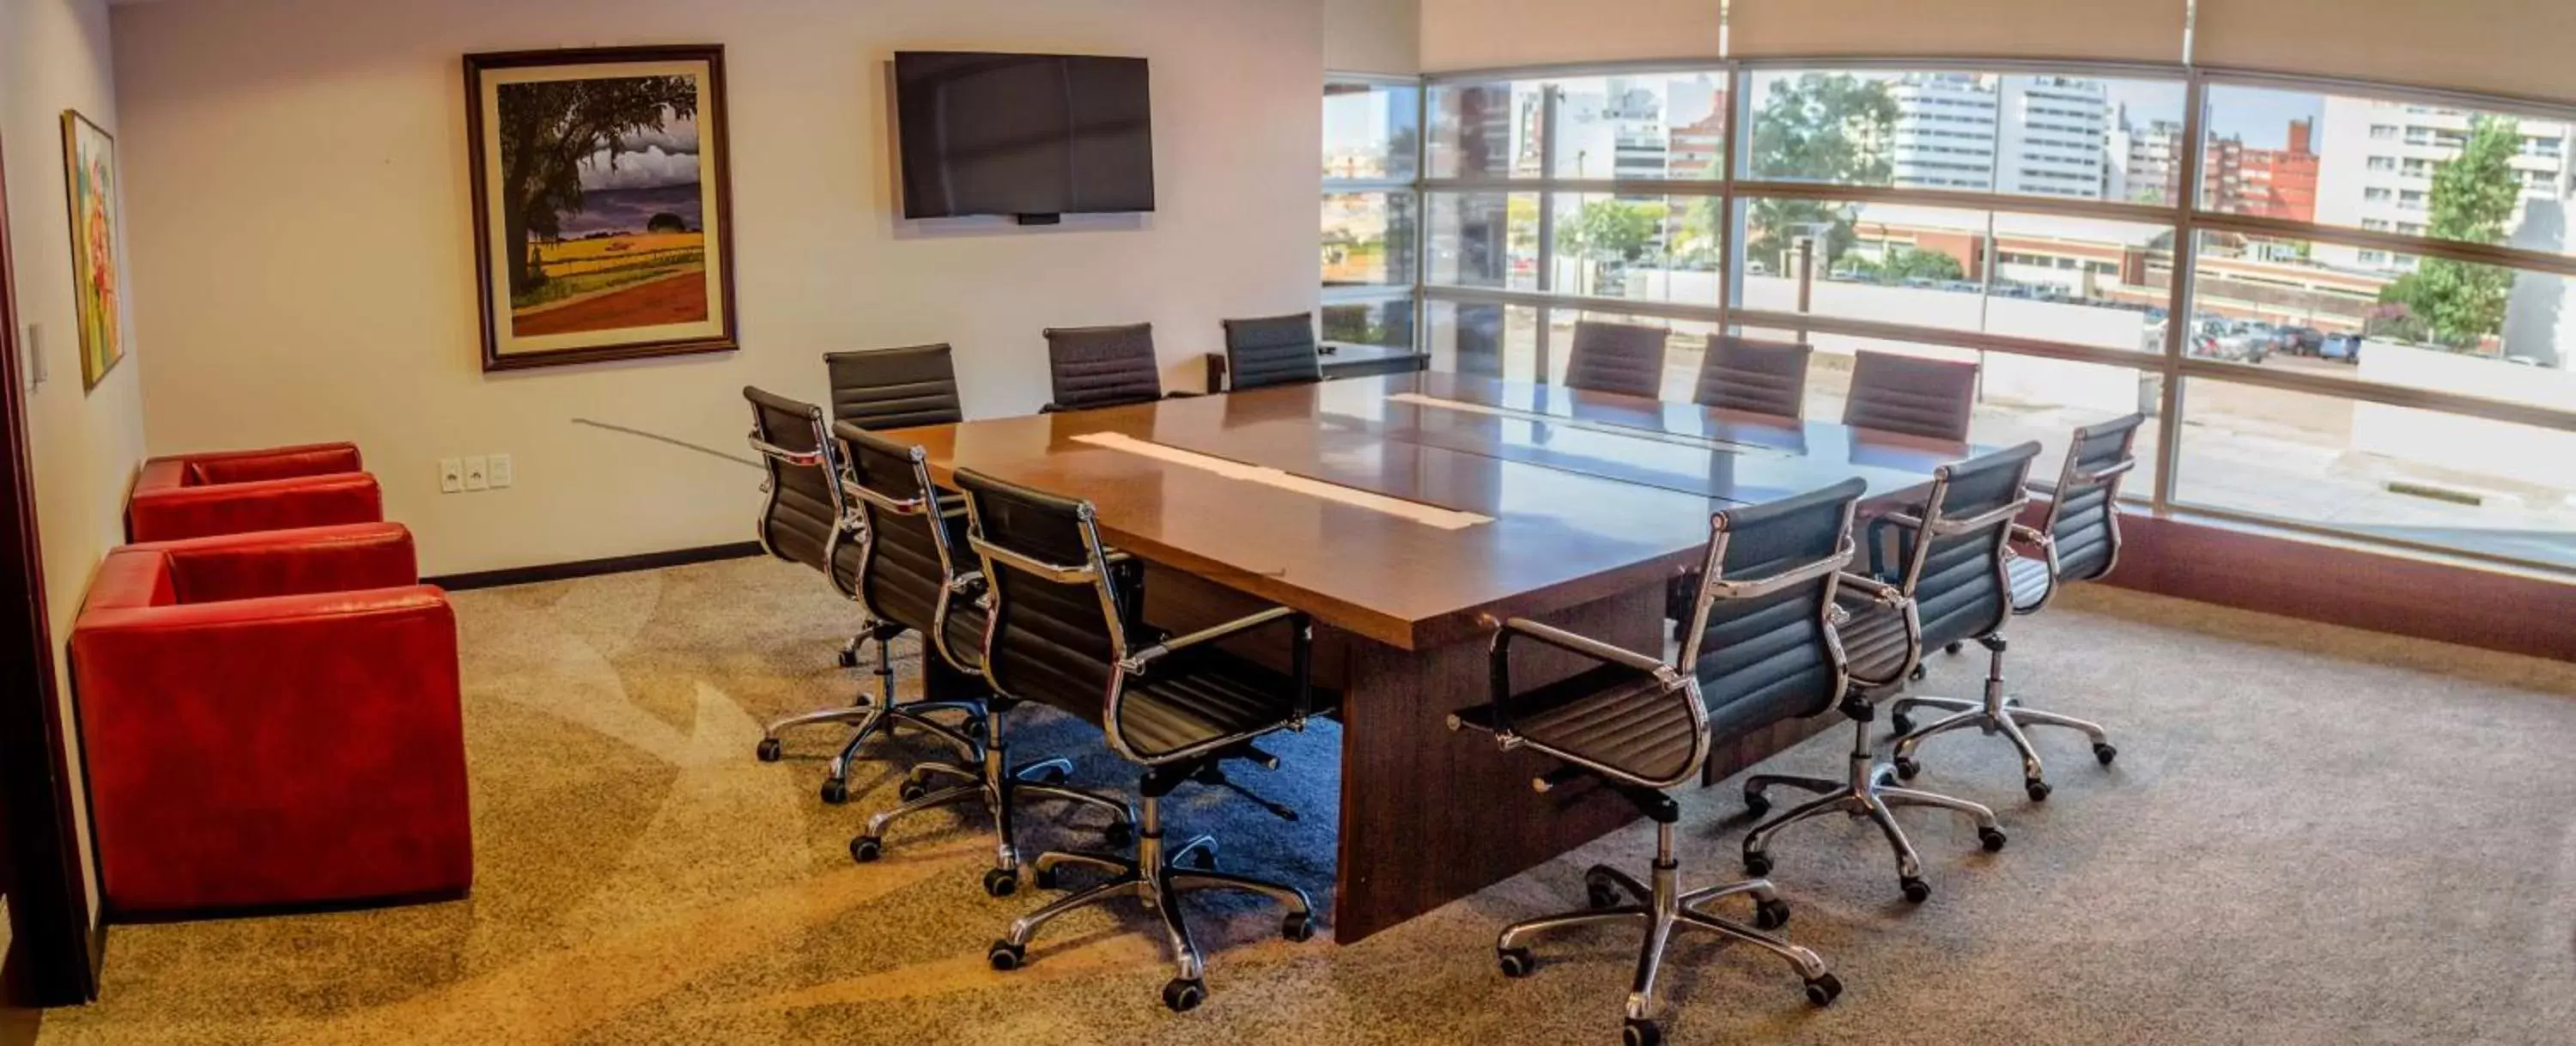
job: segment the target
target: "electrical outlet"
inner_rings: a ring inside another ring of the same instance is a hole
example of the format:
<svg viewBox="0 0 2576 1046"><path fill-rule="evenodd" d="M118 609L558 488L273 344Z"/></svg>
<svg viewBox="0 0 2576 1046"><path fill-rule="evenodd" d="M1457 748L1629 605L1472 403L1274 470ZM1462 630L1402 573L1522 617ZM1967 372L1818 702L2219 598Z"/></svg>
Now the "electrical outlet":
<svg viewBox="0 0 2576 1046"><path fill-rule="evenodd" d="M34 392L50 378L45 355L42 350L43 325L39 323L31 323L25 326L23 340L24 346L23 375L26 392Z"/></svg>
<svg viewBox="0 0 2576 1046"><path fill-rule="evenodd" d="M507 453L489 454L487 471L490 487L494 489L508 488L514 484L514 470L511 456Z"/></svg>
<svg viewBox="0 0 2576 1046"><path fill-rule="evenodd" d="M441 458L439 462L440 478L440 492L445 493L456 493L464 490L463 467L460 458Z"/></svg>
<svg viewBox="0 0 2576 1046"><path fill-rule="evenodd" d="M487 456L467 456L462 461L464 470L463 479L465 489L469 491L481 491L489 488L489 468Z"/></svg>

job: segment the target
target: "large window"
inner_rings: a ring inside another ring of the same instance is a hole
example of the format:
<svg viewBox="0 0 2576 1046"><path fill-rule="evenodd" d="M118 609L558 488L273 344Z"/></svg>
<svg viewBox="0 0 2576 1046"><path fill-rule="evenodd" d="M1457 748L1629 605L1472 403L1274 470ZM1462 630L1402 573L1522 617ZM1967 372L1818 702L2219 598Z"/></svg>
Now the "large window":
<svg viewBox="0 0 2576 1046"><path fill-rule="evenodd" d="M1419 282L1421 205L1418 189L1422 88L1411 79L1329 77L1324 87L1320 277L1324 290L1320 336L1327 345L1360 345L1409 350L1416 349L1415 288Z"/></svg>
<svg viewBox="0 0 2576 1046"><path fill-rule="evenodd" d="M1631 64L1516 76L1433 77L1421 90L1416 156L1343 149L1355 177L1419 177L1400 186L1328 184L1327 223L1352 230L1326 277L1359 294L1417 284L1432 366L1523 381L1560 381L1578 322L1623 322L1669 332L1664 398L1688 398L1710 333L1728 331L1813 345L1809 415L1838 417L1856 352L1889 351L1975 361L1981 373L1971 438L1986 445L2041 440L2049 478L2073 426L2143 411L2142 468L2123 493L2139 501L2513 563L2576 570L2576 476L2553 463L2576 459L2576 107L2141 66L1870 62ZM1413 263L1397 253L1420 230ZM1385 326L1374 311L1347 323Z"/></svg>

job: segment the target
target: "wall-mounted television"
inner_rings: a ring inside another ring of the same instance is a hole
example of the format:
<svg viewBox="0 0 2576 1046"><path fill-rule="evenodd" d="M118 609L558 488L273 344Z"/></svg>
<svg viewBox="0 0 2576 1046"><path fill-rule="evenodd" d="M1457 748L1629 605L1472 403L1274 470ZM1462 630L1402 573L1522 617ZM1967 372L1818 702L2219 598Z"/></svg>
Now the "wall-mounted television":
<svg viewBox="0 0 2576 1046"><path fill-rule="evenodd" d="M1135 58L964 52L897 52L895 66L904 213L907 220L1001 214L1028 223L1050 223L1067 214L1153 211L1155 203L1148 62Z"/></svg>

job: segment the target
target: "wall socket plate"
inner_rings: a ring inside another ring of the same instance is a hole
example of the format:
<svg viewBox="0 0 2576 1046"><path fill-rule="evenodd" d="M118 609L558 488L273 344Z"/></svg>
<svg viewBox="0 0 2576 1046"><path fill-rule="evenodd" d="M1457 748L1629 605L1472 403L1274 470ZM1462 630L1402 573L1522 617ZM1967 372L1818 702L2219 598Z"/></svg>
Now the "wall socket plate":
<svg viewBox="0 0 2576 1046"><path fill-rule="evenodd" d="M511 456L506 453L488 454L487 474L490 487L494 489L508 488L514 484L514 468Z"/></svg>
<svg viewBox="0 0 2576 1046"><path fill-rule="evenodd" d="M481 491L490 488L488 456L476 455L462 458L464 488L468 491Z"/></svg>
<svg viewBox="0 0 2576 1046"><path fill-rule="evenodd" d="M441 458L438 463L440 475L439 488L442 493L456 493L464 490L463 469L461 458Z"/></svg>

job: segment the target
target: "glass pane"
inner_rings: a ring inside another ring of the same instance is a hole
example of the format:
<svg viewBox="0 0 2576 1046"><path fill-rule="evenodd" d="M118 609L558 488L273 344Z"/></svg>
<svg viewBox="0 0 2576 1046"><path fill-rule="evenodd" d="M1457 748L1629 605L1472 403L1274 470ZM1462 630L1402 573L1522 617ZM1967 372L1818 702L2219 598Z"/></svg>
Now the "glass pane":
<svg viewBox="0 0 2576 1046"><path fill-rule="evenodd" d="M2160 352L2172 269L2170 227L2149 224L1890 204L1852 204L1756 197L1743 202L1745 237L1742 307L1993 333L2129 351Z"/></svg>
<svg viewBox="0 0 2576 1046"><path fill-rule="evenodd" d="M1321 339L1327 343L1346 344L1411 349L1415 346L1415 303L1408 297L1366 302L1326 303L1321 308Z"/></svg>
<svg viewBox="0 0 2576 1046"><path fill-rule="evenodd" d="M1427 282L1435 285L1532 290L1538 289L1539 193L1468 192L1428 194L1424 201L1430 212Z"/></svg>
<svg viewBox="0 0 2576 1046"><path fill-rule="evenodd" d="M1558 98L1553 177L1571 179L1669 179L1714 180L1721 177L1727 107L1725 75L1712 72L1682 72L1570 79L1553 82Z"/></svg>
<svg viewBox="0 0 2576 1046"><path fill-rule="evenodd" d="M2181 82L1951 71L1760 71L1751 75L1744 167L1752 179L1967 191L2169 204L2175 197L2164 181L2174 171L2172 141L2179 138L2185 95Z"/></svg>
<svg viewBox="0 0 2576 1046"><path fill-rule="evenodd" d="M1561 385L1567 370L1577 321L1624 324L1668 330L1664 378L1658 398L1670 402L1689 403L1696 389L1697 374L1705 355L1707 337L1719 330L1714 322L1626 315L1607 311L1551 309L1550 372L1547 382Z"/></svg>
<svg viewBox="0 0 2576 1046"><path fill-rule="evenodd" d="M1427 155L1429 178L1475 178L1534 177L1539 175L1544 116L1543 83L1527 81L1472 84L1443 84L1431 88Z"/></svg>
<svg viewBox="0 0 2576 1046"><path fill-rule="evenodd" d="M2183 438L2175 499L2379 537L2576 568L2576 433L2193 377L2185 387Z"/></svg>
<svg viewBox="0 0 2576 1046"><path fill-rule="evenodd" d="M1535 307L1434 301L1425 304L1429 326L1426 345L1432 370L1531 382L1536 372L1538 317Z"/></svg>
<svg viewBox="0 0 2576 1046"><path fill-rule="evenodd" d="M1328 193L1322 201L1321 275L1324 286L1363 285L1411 286L1414 275L1414 244L1418 224L1414 212L1415 198L1410 192Z"/></svg>
<svg viewBox="0 0 2576 1046"><path fill-rule="evenodd" d="M2576 376L2568 365L2576 350L2576 309L2570 309L2570 280L2558 275L2434 259L2406 259L2402 269L2371 267L2386 259L2370 251L2298 240L2264 238L2207 231L2200 233L2193 326L2186 350L2196 357L2360 378L2364 381L2576 410Z"/></svg>
<svg viewBox="0 0 2576 1046"><path fill-rule="evenodd" d="M2565 210L2570 192L2568 156L2576 127L2567 122L2361 96L2220 84L2209 87L2205 156L2199 204L2205 209L2468 242L2502 244L2561 254L2571 251ZM2394 257L2384 255L2362 266L2395 272Z"/></svg>
<svg viewBox="0 0 2576 1046"><path fill-rule="evenodd" d="M2152 496L2151 474L2161 427L2157 421L2163 378L2155 373L2126 367L1968 350L1896 341L1817 334L1807 339L1813 345L1806 410L1810 419L1839 421L1850 386L1855 352L1863 350L1979 363L1978 398L1971 411L1970 442L1996 448L2037 440L2043 449L2032 470L2033 481L2051 485L2060 471L2075 428L2141 412L2151 419L2141 430L2135 448L2143 468L2123 490L2124 497L2144 499ZM1783 341L1798 340L1795 332L1745 329L1744 336Z"/></svg>
<svg viewBox="0 0 2576 1046"><path fill-rule="evenodd" d="M1414 178L1419 135L1419 87L1355 82L1329 82L1324 86L1322 176L1325 180L1348 179L1408 181Z"/></svg>
<svg viewBox="0 0 2576 1046"><path fill-rule="evenodd" d="M1550 196L1556 238L1552 290L1561 294L1716 306L1724 289L1720 266L1724 257L1718 218L1724 203L1717 197L1678 197L1559 193Z"/></svg>

